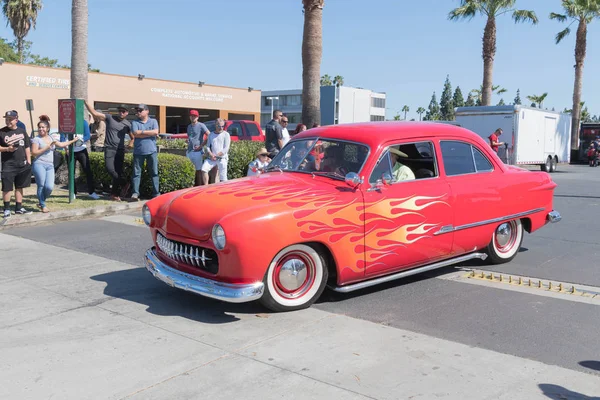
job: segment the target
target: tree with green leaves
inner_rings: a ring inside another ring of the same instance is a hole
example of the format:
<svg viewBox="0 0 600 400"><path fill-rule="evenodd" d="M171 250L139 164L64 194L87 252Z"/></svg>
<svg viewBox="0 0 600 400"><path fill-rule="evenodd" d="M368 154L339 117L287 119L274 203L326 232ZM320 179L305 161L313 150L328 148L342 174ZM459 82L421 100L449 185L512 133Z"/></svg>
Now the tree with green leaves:
<svg viewBox="0 0 600 400"><path fill-rule="evenodd" d="M516 95L516 96L513 102L516 105L521 105L522 103L520 95L520 89L518 89Z"/></svg>
<svg viewBox="0 0 600 400"><path fill-rule="evenodd" d="M476 106L476 101L474 96L473 95L471 91L468 95L467 100L465 103L465 107L472 107Z"/></svg>
<svg viewBox="0 0 600 400"><path fill-rule="evenodd" d="M587 26L595 19L600 17L600 0L562 0L562 6L565 14L551 13L549 18L561 22L565 22L571 19L571 23L563 30L556 35L555 40L557 44L570 34L570 25L577 22L578 26L576 35L575 48L575 75L573 95L572 133L571 140L571 150L578 150L580 120L583 77L583 71L587 48Z"/></svg>
<svg viewBox="0 0 600 400"><path fill-rule="evenodd" d="M3 0L2 10L4 15L7 20L7 26L10 26L13 32L17 42L17 53L19 57L19 62L23 64L23 44L24 40L31 28L35 29L38 13L43 9L42 0Z"/></svg>
<svg viewBox="0 0 600 400"><path fill-rule="evenodd" d="M457 86L454 93L453 97L453 101L454 107L464 107L465 103L465 102L460 86Z"/></svg>
<svg viewBox="0 0 600 400"><path fill-rule="evenodd" d="M460 6L449 13L449 20L471 19L478 14L484 16L487 20L483 36L483 50L482 55L484 64L482 92L482 105L487 106L491 104L492 94L493 76L494 60L496 53L496 38L497 32L496 21L497 17L507 13L512 12L512 17L515 23L528 21L534 24L538 24L538 19L534 11L530 10L524 10L514 9L516 0L461 0Z"/></svg>
<svg viewBox="0 0 600 400"><path fill-rule="evenodd" d="M483 104L483 86L482 86L478 89L473 89L470 93L474 94L476 96L475 99L475 105L478 106L482 106ZM492 86L492 92L494 92L499 95L504 93L508 91L504 88L500 88L499 84L494 86Z"/></svg>
<svg viewBox="0 0 600 400"><path fill-rule="evenodd" d="M400 121L402 118L400 114L396 114L393 118L394 121Z"/></svg>
<svg viewBox="0 0 600 400"><path fill-rule="evenodd" d="M454 107L452 93L452 89L450 81L449 76L447 76L444 85L444 87L440 101L440 119L443 120L450 121L454 120Z"/></svg>
<svg viewBox="0 0 600 400"><path fill-rule="evenodd" d="M501 98L497 105L499 106L503 106L506 105L503 98Z"/></svg>
<svg viewBox="0 0 600 400"><path fill-rule="evenodd" d="M343 86L344 82L344 78L342 76L338 75L337 74L334 78L333 83L334 85L340 87L338 86Z"/></svg>
<svg viewBox="0 0 600 400"><path fill-rule="evenodd" d="M541 95L533 95L527 96L527 99L538 105L539 108L541 109L543 105L543 103L548 95L548 93L545 93Z"/></svg>
<svg viewBox="0 0 600 400"><path fill-rule="evenodd" d="M332 86L333 84L333 82L330 76L331 75L326 74L320 77L320 85L323 86Z"/></svg>
<svg viewBox="0 0 600 400"><path fill-rule="evenodd" d="M0 38L0 58L4 59L7 62L19 63L19 57L11 45L6 39Z"/></svg>
<svg viewBox="0 0 600 400"><path fill-rule="evenodd" d="M404 105L402 109L402 112L404 112L404 120L406 120L407 114L410 110L409 106L408 105Z"/></svg>
<svg viewBox="0 0 600 400"><path fill-rule="evenodd" d="M440 118L440 107L437 101L436 94L434 91L428 109L425 116L424 120L428 121L432 121L439 120Z"/></svg>
<svg viewBox="0 0 600 400"><path fill-rule="evenodd" d="M423 120L422 119L421 115L427 111L422 107L419 107L416 111L416 112L419 116L419 121Z"/></svg>

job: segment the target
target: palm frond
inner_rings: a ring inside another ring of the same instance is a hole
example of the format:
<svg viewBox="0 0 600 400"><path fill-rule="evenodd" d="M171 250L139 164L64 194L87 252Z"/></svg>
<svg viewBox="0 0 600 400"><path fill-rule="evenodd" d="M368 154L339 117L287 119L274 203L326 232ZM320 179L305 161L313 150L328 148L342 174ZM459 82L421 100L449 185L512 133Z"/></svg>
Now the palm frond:
<svg viewBox="0 0 600 400"><path fill-rule="evenodd" d="M480 2L476 1L472 1L466 0L464 4L450 12L448 17L450 20L469 19L469 20L473 18L481 8Z"/></svg>
<svg viewBox="0 0 600 400"><path fill-rule="evenodd" d="M534 25L538 23L538 18L535 12L531 10L515 10L513 13L513 18L516 23L523 22L530 22Z"/></svg>
<svg viewBox="0 0 600 400"><path fill-rule="evenodd" d="M567 16L565 15L559 14L552 12L549 16L550 19L559 21L560 22L564 22L567 20Z"/></svg>
<svg viewBox="0 0 600 400"><path fill-rule="evenodd" d="M570 28L568 27L562 31L557 34L555 38L556 44L560 43L562 40L570 34Z"/></svg>

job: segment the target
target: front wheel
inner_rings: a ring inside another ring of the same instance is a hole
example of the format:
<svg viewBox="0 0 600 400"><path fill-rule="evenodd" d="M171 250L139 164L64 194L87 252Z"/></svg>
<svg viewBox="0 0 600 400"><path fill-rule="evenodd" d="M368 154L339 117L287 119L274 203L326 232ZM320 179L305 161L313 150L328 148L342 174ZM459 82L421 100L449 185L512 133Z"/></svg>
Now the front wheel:
<svg viewBox="0 0 600 400"><path fill-rule="evenodd" d="M493 234L492 239L487 248L487 253L492 264L499 264L506 263L515 258L522 244L524 231L521 220L514 220L502 223L497 226Z"/></svg>
<svg viewBox="0 0 600 400"><path fill-rule="evenodd" d="M278 253L269 266L264 278L265 290L260 302L266 307L273 311L292 311L310 307L320 296L325 288L328 277L328 271L325 259L313 247L301 244L289 246Z"/></svg>

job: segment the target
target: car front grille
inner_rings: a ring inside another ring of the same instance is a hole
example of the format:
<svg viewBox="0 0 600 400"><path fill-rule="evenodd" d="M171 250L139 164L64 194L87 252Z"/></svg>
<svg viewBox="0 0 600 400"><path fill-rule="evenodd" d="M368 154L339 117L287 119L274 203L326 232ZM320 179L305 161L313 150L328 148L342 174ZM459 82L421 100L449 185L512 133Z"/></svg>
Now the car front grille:
<svg viewBox="0 0 600 400"><path fill-rule="evenodd" d="M168 257L178 262L186 264L203 270L215 274L218 272L218 256L214 250L170 240L159 233L157 235L157 244L161 251Z"/></svg>

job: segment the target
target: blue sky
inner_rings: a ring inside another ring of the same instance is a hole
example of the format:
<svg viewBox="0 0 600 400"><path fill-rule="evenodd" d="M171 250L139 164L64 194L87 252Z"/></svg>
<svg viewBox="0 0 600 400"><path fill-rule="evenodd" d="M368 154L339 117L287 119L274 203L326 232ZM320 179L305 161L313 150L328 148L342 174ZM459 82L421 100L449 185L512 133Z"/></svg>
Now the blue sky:
<svg viewBox="0 0 600 400"><path fill-rule="evenodd" d="M214 1L192 0L149 0L134 2L119 0L89 0L89 62L104 72L131 75L142 73L151 78L169 79L238 87L252 87L263 90L302 88L301 50L303 19L301 0L224 0ZM415 110L420 106L427 108L434 89L439 100L445 78L449 74L453 88L459 85L466 97L468 90L481 86L482 76L481 41L485 20L479 16L470 21L452 22L447 19L448 12L459 5L459 0L369 0L326 0L324 14L322 74L342 75L347 85L367 88L388 93L387 117L391 118L406 103L411 109L408 118L416 117ZM506 88L505 101L510 103L519 87L524 101L527 95L549 92L544 107L561 110L572 106L575 24L572 34L559 45L554 44L554 35L566 25L547 19L551 11L561 12L560 0L517 0L517 8L535 9L540 19L539 25L515 24L507 15L498 20L498 45L493 82ZM46 0L35 30L26 39L34 41L32 52L58 59L60 63L70 63L70 0ZM593 76L600 68L600 20L589 26L583 97L592 114L600 114L600 81ZM12 33L3 22L0 26L0 36L12 40Z"/></svg>

